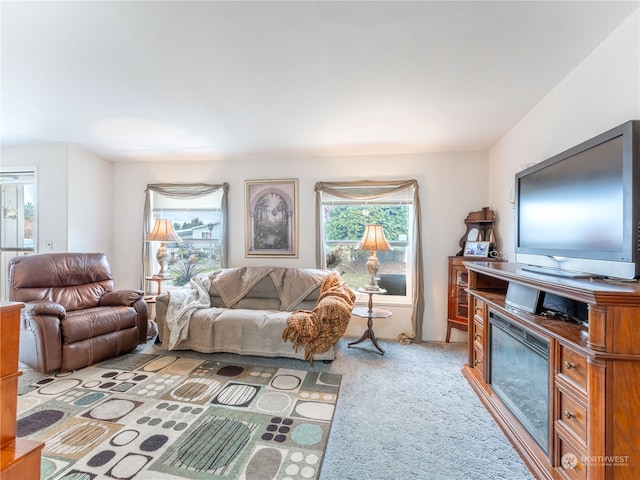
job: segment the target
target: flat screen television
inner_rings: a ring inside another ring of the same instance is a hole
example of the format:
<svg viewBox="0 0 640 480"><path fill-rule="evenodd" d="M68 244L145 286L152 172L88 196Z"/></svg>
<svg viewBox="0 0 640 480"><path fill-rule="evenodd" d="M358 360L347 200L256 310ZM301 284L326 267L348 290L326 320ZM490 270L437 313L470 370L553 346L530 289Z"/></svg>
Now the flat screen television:
<svg viewBox="0 0 640 480"><path fill-rule="evenodd" d="M640 121L634 120L623 124L516 174L515 181L515 244L516 262L526 264L523 268L538 272L569 277L598 276L633 279L640 275Z"/></svg>

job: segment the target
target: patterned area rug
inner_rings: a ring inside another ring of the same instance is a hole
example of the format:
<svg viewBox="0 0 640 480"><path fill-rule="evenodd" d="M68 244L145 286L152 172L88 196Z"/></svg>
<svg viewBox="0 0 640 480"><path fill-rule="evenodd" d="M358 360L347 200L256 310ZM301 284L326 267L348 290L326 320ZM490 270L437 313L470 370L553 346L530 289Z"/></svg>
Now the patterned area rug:
<svg viewBox="0 0 640 480"><path fill-rule="evenodd" d="M318 478L339 391L341 376L337 374L209 361L182 357L142 354L130 354L70 373L54 375L32 383L18 399L18 436L46 442L42 462L42 479L88 480L100 478L122 479L190 479L297 480Z"/></svg>

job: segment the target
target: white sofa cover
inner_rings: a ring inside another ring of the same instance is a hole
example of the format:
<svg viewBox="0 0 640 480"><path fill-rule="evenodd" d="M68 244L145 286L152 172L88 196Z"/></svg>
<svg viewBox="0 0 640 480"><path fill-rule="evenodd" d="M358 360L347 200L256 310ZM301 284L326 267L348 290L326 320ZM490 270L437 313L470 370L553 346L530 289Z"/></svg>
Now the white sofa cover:
<svg viewBox="0 0 640 480"><path fill-rule="evenodd" d="M156 298L156 319L162 347L171 350L192 350L204 353L222 352L269 357L305 358L304 349L295 350L292 343L283 339L283 332L287 326L287 321L292 312L299 310L313 310L317 302L321 284L330 271L323 270L275 267L240 267L220 270L208 276L200 276L193 279L190 285L165 292ZM332 345L328 351L314 355L315 360L335 360L335 349ZM180 332L181 326L187 329Z"/></svg>

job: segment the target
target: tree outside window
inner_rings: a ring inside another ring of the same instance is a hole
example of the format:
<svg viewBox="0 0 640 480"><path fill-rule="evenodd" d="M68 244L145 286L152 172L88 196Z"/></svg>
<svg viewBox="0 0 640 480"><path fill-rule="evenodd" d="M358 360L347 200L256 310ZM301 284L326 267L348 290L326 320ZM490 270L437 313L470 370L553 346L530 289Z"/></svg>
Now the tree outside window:
<svg viewBox="0 0 640 480"><path fill-rule="evenodd" d="M380 264L379 275L402 275L406 277L407 271L407 251L409 234L411 209L409 205L369 205L365 204L339 205L323 205L324 216L325 248L326 267L339 271L349 286L355 289L366 286L370 280L367 270L366 263L369 256L369 252L358 249L357 246L363 235L366 224L375 223L383 225L385 236L392 249L377 253Z"/></svg>

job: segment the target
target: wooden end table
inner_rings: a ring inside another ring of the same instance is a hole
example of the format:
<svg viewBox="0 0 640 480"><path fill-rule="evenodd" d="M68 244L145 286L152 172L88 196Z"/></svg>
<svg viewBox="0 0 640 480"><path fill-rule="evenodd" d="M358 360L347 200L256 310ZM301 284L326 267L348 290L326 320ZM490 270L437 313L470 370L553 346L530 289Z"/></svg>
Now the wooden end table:
<svg viewBox="0 0 640 480"><path fill-rule="evenodd" d="M383 355L385 352L379 345L373 329L373 318L386 318L391 316L392 312L387 310L373 307L373 302L372 298L374 294L386 294L387 291L383 289L377 290L368 290L363 288L359 288L355 290L360 293L365 293L369 295L368 303L368 307L357 307L353 309L352 314L362 318L368 318L368 327L359 340L348 343L348 347L358 344L369 338L376 349Z"/></svg>
<svg viewBox="0 0 640 480"><path fill-rule="evenodd" d="M157 284L157 291L156 296L160 295L161 293L161 286L163 282L171 279L171 277L162 277L152 276L149 276L145 277L145 280L152 282L156 282Z"/></svg>

